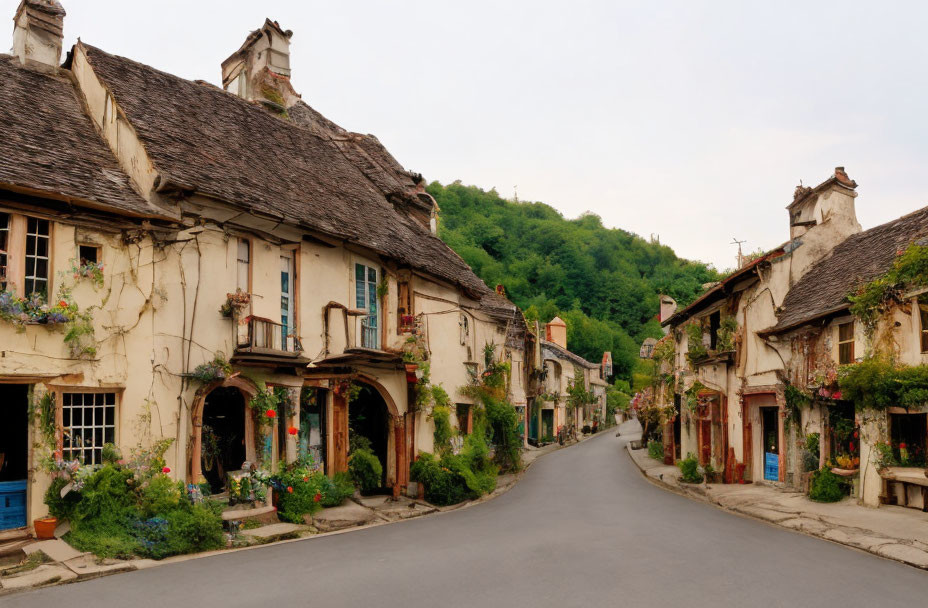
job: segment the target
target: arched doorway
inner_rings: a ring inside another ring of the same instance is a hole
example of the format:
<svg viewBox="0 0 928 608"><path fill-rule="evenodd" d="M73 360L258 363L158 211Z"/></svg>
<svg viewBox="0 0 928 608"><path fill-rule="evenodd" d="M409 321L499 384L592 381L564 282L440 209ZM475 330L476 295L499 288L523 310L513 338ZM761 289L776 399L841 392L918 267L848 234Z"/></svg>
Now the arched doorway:
<svg viewBox="0 0 928 608"><path fill-rule="evenodd" d="M219 387L208 394L205 398L202 417L202 430L201 468L203 476L209 484L212 493L216 494L226 491L226 474L230 471L239 470L246 459L246 426L245 422L246 408L244 397L239 389L232 387Z"/></svg>
<svg viewBox="0 0 928 608"><path fill-rule="evenodd" d="M377 389L368 384L358 383L360 390L353 397L348 404L349 444L349 452L353 452L357 448L369 442L370 448L380 462L383 470L383 475L381 479L381 488L386 489L388 477L391 431L393 424L391 415L386 402Z"/></svg>
<svg viewBox="0 0 928 608"><path fill-rule="evenodd" d="M224 380L215 382L200 389L197 393L191 409L192 429L191 434L188 467L188 479L190 483L199 483L204 480L209 482L212 490L217 487L219 478L225 486L225 472L239 469L245 460L254 459L254 450L253 423L246 404L257 392L257 387L249 380L235 374ZM214 466L219 463L215 456L223 445L214 445L204 446L204 439L211 439L211 434L217 434L217 428L231 427L231 438L229 432L225 433L226 456L221 456L224 465L233 467L222 472L212 471L208 477L204 465L204 460L211 460L210 464ZM245 457L238 450L236 438L243 437L242 448ZM204 425L210 426L210 435L204 433ZM209 415L209 422L205 419L204 415Z"/></svg>

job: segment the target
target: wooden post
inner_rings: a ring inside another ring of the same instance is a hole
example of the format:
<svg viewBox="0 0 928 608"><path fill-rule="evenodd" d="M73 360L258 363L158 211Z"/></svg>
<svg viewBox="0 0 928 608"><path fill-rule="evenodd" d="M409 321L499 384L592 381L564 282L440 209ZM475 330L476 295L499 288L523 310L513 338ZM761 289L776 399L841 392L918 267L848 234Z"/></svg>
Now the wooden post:
<svg viewBox="0 0 928 608"><path fill-rule="evenodd" d="M348 437L348 405L347 396L335 393L333 397L333 461L331 469L332 473L345 472L348 470L348 450L349 446Z"/></svg>

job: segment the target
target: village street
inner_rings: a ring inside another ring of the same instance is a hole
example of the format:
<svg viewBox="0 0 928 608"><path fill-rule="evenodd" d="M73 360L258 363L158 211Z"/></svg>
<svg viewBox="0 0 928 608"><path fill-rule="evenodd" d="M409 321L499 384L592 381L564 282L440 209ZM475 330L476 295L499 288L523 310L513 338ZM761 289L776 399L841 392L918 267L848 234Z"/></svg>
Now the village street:
<svg viewBox="0 0 928 608"><path fill-rule="evenodd" d="M541 458L511 491L491 501L462 510L344 534L204 558L71 585L64 585L2 598L3 607L40 607L66 604L141 608L170 605L223 606L290 605L323 606L574 606L634 604L653 606L859 606L868 598L888 606L917 605L923 601L928 574L891 561L724 512L665 491L644 480L623 449L627 440L607 431L596 438Z"/></svg>

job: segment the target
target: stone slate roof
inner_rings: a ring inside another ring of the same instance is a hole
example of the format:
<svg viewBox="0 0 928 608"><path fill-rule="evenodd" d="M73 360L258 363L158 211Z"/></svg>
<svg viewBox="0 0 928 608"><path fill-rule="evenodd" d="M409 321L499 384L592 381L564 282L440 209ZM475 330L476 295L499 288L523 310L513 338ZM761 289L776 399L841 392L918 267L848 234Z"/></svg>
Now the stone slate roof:
<svg viewBox="0 0 928 608"><path fill-rule="evenodd" d="M420 188L421 178L404 170L375 137L347 132L301 101L288 110L289 120L275 115L259 106L206 83L190 81L80 42L95 73L109 89L135 129L162 179L159 188L196 192L248 210L289 222L375 251L384 256L460 286L481 302L481 309L503 323L516 318L524 324L515 304L499 297L479 279L461 257L408 213L409 205L431 210L431 198Z"/></svg>
<svg viewBox="0 0 928 608"><path fill-rule="evenodd" d="M296 120L287 120L213 86L184 79L82 43L91 67L111 92L137 132L162 179L159 188L186 190L215 198L229 204L311 229L373 250L385 256L445 279L478 295L490 291L468 265L427 228L399 210L384 195L381 184L377 184L348 157L325 131ZM309 114L311 109L300 108L294 114Z"/></svg>
<svg viewBox="0 0 928 608"><path fill-rule="evenodd" d="M829 256L815 264L788 292L778 317L778 323L766 333L784 331L829 314L843 310L850 307L846 297L860 285L870 281L890 270L898 253L904 250L915 241L928 236L928 206L890 222L851 236L832 250Z"/></svg>
<svg viewBox="0 0 928 608"><path fill-rule="evenodd" d="M19 59L9 55L0 55L0 171L0 186L44 194L54 199L73 200L77 204L85 203L97 208L136 215L162 215L133 190L129 181L85 112L71 81L65 77L41 73L21 67Z"/></svg>
<svg viewBox="0 0 928 608"><path fill-rule="evenodd" d="M548 359L555 358L568 360L582 367L589 369L595 369L600 367L600 365L589 361L555 343L545 340L541 340L543 359Z"/></svg>

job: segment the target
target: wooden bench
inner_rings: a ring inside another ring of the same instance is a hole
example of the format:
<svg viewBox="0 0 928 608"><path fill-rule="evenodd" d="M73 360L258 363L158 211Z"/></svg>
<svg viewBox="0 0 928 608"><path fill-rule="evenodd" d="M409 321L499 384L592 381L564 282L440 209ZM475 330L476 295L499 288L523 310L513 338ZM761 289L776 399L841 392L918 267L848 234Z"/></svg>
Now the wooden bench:
<svg viewBox="0 0 928 608"><path fill-rule="evenodd" d="M917 487L921 493L922 501L922 512L928 512L928 479L925 469L912 467L889 467L880 471L884 486L884 499L887 504L896 504L896 497L895 492L891 492L893 484L900 484L902 488L902 506L909 507L908 491L910 487Z"/></svg>

